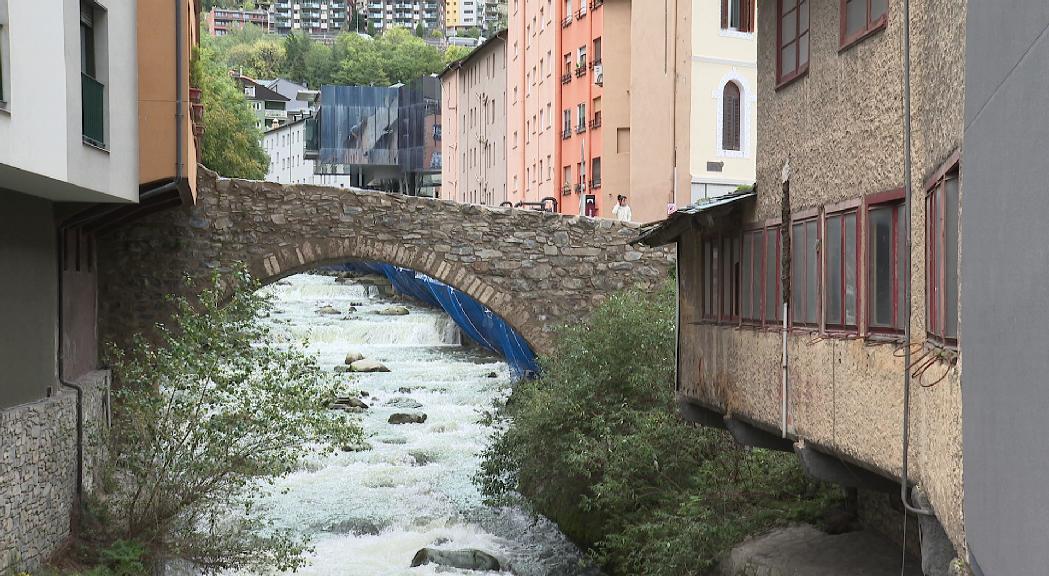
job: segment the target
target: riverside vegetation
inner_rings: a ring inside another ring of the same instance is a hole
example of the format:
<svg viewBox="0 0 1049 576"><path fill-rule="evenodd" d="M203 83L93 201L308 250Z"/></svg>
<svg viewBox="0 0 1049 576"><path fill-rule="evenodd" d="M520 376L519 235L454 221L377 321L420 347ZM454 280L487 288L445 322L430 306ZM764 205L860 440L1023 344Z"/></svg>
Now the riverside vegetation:
<svg viewBox="0 0 1049 576"><path fill-rule="evenodd" d="M793 455L738 447L725 432L685 425L674 414L674 291L670 282L656 293L629 292L614 296L595 310L586 324L565 327L558 336L557 355L542 359L542 378L518 384L484 460L477 481L490 504L529 502L535 511L553 519L569 537L588 549L609 574L639 576L689 576L707 574L721 555L748 536L782 523L816 521L834 499L829 491L807 480Z"/></svg>
<svg viewBox="0 0 1049 576"><path fill-rule="evenodd" d="M321 371L315 359L296 346L277 348L261 319L270 303L244 271L239 272L228 293L216 282L193 299L173 298L176 313L170 326L158 326L155 338L135 337L126 353L113 347L109 361L118 385L114 400L114 424L109 433L99 483L81 513L80 537L68 560L85 568L85 576L139 576L170 560L187 561L209 574L234 569L256 571L293 570L304 565L309 543L271 525L255 507L272 489L273 481L300 468L306 456L362 441L360 429L354 417L325 409L340 393L338 381Z"/></svg>

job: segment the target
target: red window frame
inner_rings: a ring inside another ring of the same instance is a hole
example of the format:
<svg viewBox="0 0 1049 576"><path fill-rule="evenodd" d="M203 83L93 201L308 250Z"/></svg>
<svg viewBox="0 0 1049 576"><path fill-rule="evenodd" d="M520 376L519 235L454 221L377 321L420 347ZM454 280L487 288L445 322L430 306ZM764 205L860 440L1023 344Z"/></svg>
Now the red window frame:
<svg viewBox="0 0 1049 576"><path fill-rule="evenodd" d="M901 253L897 239L904 224L904 192L902 188L869 196L865 201L864 212L864 225L867 232L867 242L864 243L865 249L864 267L867 307L865 308L868 333L899 334L904 332L905 327L896 323L905 320L900 318L900 307L906 303L900 302L901 284L902 280L899 276ZM870 224L870 218L873 211L887 208L891 208L892 263L891 270L893 326L875 325L875 306L877 302L873 278L876 268L871 259L870 243L874 241L875 234ZM905 237L903 243L905 248L907 244ZM909 274L909 269L903 272Z"/></svg>
<svg viewBox="0 0 1049 576"><path fill-rule="evenodd" d="M720 236L719 275L720 282L719 291L719 320L724 323L738 323L740 316L740 279L742 263L742 238L738 235L724 235Z"/></svg>
<svg viewBox="0 0 1049 576"><path fill-rule="evenodd" d="M801 216L791 222L791 248L794 253L797 246L802 246L802 257L800 270L796 267L799 262L795 253L791 254L791 325L802 327L815 327L819 326L822 271L820 264L821 258L820 242L822 237L818 214L810 216ZM808 305L809 301L808 296L810 272L808 268L809 262L806 252L808 245L810 224L815 224L816 254L814 261L815 271L815 313L813 322L805 321L809 316ZM795 295L801 295L801 307L794 300Z"/></svg>
<svg viewBox="0 0 1049 576"><path fill-rule="evenodd" d="M719 242L717 236L708 236L700 239L701 271L701 311L700 318L705 321L713 322L717 321L719 307L718 303L719 285L718 261L719 257Z"/></svg>
<svg viewBox="0 0 1049 576"><path fill-rule="evenodd" d="M860 282L863 275L862 262L862 220L859 216L861 212L858 205L835 209L828 209L823 219L822 239L824 246L822 257L823 271L821 278L825 290L829 290L827 275L830 269L826 261L829 251L836 250L839 256L839 276L838 280L840 309L840 322L831 322L828 316L829 304L825 293L822 315L825 331L830 332L858 333L861 313L863 309ZM846 222L847 218L852 218L855 231L853 264L855 273L853 291L855 298L854 323L847 322L848 313L847 298L848 289L846 259ZM841 219L840 238L837 246L831 246L827 231L827 222L832 219Z"/></svg>
<svg viewBox="0 0 1049 576"><path fill-rule="evenodd" d="M740 284L741 302L740 311L741 323L749 325L762 325L764 316L763 304L764 286L764 266L765 228L753 228L744 231L741 240L741 279ZM748 302L749 310L744 310L743 301ZM747 254L747 242L748 238L750 242L750 250Z"/></svg>
<svg viewBox="0 0 1049 576"><path fill-rule="evenodd" d="M811 51L807 50L808 57L802 65L800 47L803 35L807 46L810 40L811 12L810 0L777 0L776 25L776 67L777 89L782 87L807 74L811 57ZM782 68L782 53L792 42L795 46L795 69L789 73L785 74ZM783 19L793 12L795 16L795 38L785 44L783 40ZM802 28L800 15L803 4L806 14L808 15L806 25Z"/></svg>
<svg viewBox="0 0 1049 576"><path fill-rule="evenodd" d="M780 280L782 275L781 258L782 247L781 226L777 224L772 224L765 227L763 250L763 287L762 296L764 313L762 317L764 326L778 326L782 321L782 284ZM775 262L768 262L771 257L768 253L770 235L774 235L775 249ZM774 284L772 296L773 303L768 302L770 279ZM768 277L771 269L772 277Z"/></svg>
<svg viewBox="0 0 1049 576"><path fill-rule="evenodd" d="M839 41L839 51L846 49L863 39L883 29L887 26L889 7L891 0L886 0L886 6L885 11L881 16L872 19L872 0L840 0L840 18ZM865 25L851 35L848 34L847 25L847 5L849 1L862 2L866 5L866 18Z"/></svg>
<svg viewBox="0 0 1049 576"><path fill-rule="evenodd" d="M929 340L950 347L958 347L958 282L948 286L947 279L946 257L938 247L942 246L944 250L953 249L955 265L959 262L959 249L956 236L954 247L948 247L946 236L946 186L949 181L955 181L955 205L960 208L958 194L960 185L957 152L930 180L926 185L926 302L927 336ZM947 336L946 313L953 313L955 317L955 335ZM954 291L954 311L947 311L947 291ZM960 214L956 214L955 228L957 236L960 221Z"/></svg>

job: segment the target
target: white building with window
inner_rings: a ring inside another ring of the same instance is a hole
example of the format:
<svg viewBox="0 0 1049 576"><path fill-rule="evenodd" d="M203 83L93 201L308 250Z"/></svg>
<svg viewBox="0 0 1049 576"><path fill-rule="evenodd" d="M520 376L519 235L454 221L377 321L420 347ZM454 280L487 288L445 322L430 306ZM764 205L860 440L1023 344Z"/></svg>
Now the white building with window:
<svg viewBox="0 0 1049 576"><path fill-rule="evenodd" d="M306 119L303 118L266 131L263 136L262 144L264 151L271 157L265 180L283 184L308 184L347 188L352 186L353 176L339 175L322 175L314 174L315 161L306 157Z"/></svg>
<svg viewBox="0 0 1049 576"><path fill-rule="evenodd" d="M756 23L756 0L693 0L691 125L690 162L691 184L691 199L693 203L735 191L738 186L754 184L756 176L757 50L755 29Z"/></svg>

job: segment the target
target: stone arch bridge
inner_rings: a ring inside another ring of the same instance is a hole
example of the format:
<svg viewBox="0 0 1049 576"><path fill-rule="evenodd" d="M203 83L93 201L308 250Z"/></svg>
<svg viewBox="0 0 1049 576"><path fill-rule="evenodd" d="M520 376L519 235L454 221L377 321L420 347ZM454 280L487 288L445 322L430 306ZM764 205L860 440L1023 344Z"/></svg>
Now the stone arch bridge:
<svg viewBox="0 0 1049 576"><path fill-rule="evenodd" d="M347 189L226 179L201 169L197 205L156 212L107 233L99 239L105 261L100 263L100 320L103 337L118 342L165 319L164 295L186 291L185 274L202 283L215 271L224 274L240 261L264 284L322 265L355 260L379 261L419 271L459 289L488 307L520 332L538 353L551 352L551 335L556 326L583 320L592 308L617 290L634 286L647 290L664 281L673 262L673 252L630 245L638 233L635 225L519 209L464 205L449 201Z"/></svg>

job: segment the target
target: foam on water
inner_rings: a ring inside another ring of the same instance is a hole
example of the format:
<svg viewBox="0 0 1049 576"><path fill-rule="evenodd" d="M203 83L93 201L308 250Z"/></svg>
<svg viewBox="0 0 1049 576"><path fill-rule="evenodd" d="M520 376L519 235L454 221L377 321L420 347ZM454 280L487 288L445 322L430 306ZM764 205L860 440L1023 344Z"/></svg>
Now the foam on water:
<svg viewBox="0 0 1049 576"><path fill-rule="evenodd" d="M267 515L280 527L311 536L316 550L302 574L324 576L422 575L439 573L435 566L409 567L415 552L427 546L451 549L476 548L490 552L510 564L517 575L570 576L595 573L580 567L580 553L549 522L513 509L487 509L471 480L478 469L480 455L492 430L480 423L483 414L505 398L510 389L508 367L497 358L461 348L457 327L442 312L410 305L409 316L381 316L374 313L391 304L378 298L365 285L337 284L328 276L300 275L265 290L273 295L276 307L269 319L277 336L286 341L305 341L327 371L342 363L347 352L354 351L386 364L392 372L356 375L351 387L367 391L369 408L360 418L370 450L338 453L313 459L305 468L279 481L275 495L263 504ZM386 421L393 412L424 412L428 417L424 424L390 425ZM422 408L406 410L387 403L401 399L416 400ZM317 309L329 305L341 311L340 316L318 314ZM410 393L397 392L401 388L412 388Z"/></svg>

